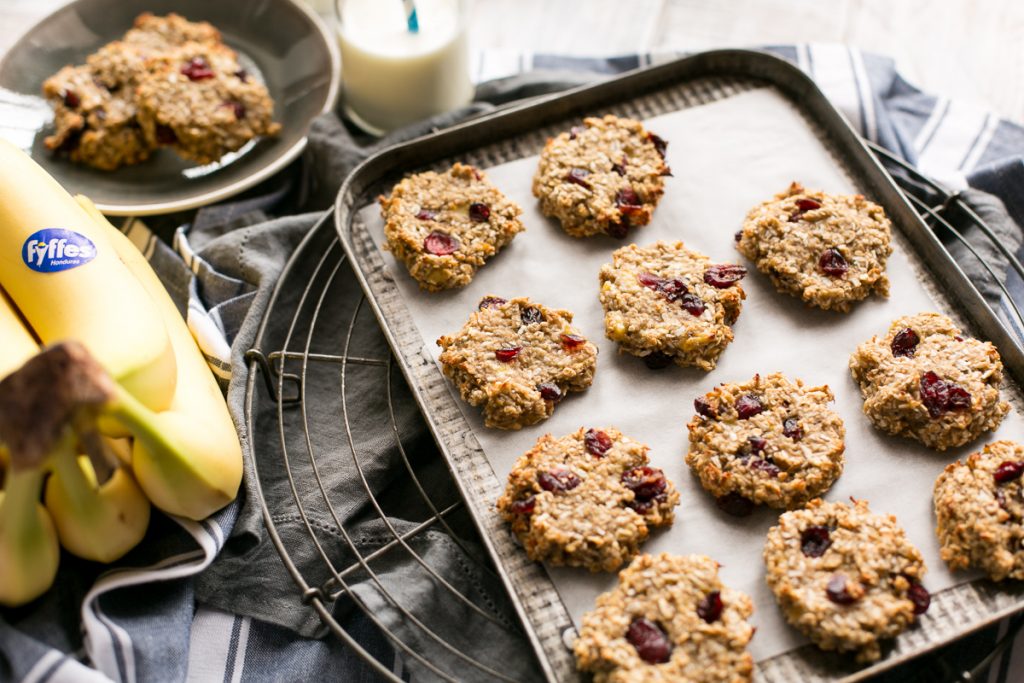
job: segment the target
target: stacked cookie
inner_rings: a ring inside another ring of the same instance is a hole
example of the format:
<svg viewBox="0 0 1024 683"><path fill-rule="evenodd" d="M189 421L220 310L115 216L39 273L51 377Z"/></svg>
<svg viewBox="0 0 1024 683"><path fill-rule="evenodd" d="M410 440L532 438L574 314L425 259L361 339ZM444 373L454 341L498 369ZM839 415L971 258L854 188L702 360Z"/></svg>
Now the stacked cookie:
<svg viewBox="0 0 1024 683"><path fill-rule="evenodd" d="M71 161L107 171L145 161L157 148L168 147L184 158L202 164L211 163L260 136L277 134L281 126L272 121L273 103L265 86L240 66L237 54L222 42L220 32L207 22L190 22L174 13L161 17L144 12L121 40L110 42L88 57L85 65L66 66L43 83L43 92L55 109L55 132L44 140L47 148L68 156Z"/></svg>
<svg viewBox="0 0 1024 683"><path fill-rule="evenodd" d="M776 372L720 384L694 399L685 464L726 515L746 516L759 504L783 511L764 544L765 577L786 619L822 649L850 653L861 663L879 659L884 641L900 634L928 609L931 597L923 582L925 563L894 516L872 512L866 501L826 502L822 500L844 471L847 428L832 407L833 390ZM651 465L646 444L609 426L584 426L564 436L544 434L513 466L497 509L533 561L607 572L620 570L618 587L598 598L596 609L584 617L575 649L578 666L598 680L748 681L751 599L720 584L715 561L703 556L644 555L640 547L653 530L671 525L681 495L666 472ZM998 428L1009 407L1000 397L1002 363L992 344L967 337L945 315L922 313L898 318L886 333L859 344L848 364L863 396L865 416L881 432L911 438L936 451L963 446ZM712 372L729 345L745 299L745 266L715 261L679 241L616 248L597 274L606 337L653 370L675 365ZM573 314L523 297L507 299L489 293L457 333L439 338L441 368L468 404L481 407L486 427L518 430L540 423L571 393L584 392L595 380L598 346L572 325ZM799 298L805 305L842 314L870 296L888 297L887 260L891 254L891 224L882 208L860 195L830 194L793 185L752 209L731 242L779 292ZM546 142L531 187L542 211L574 238L626 238L649 223L665 188L667 143L640 123L611 116L591 118ZM486 262L523 230L520 210L476 169L458 164L445 173L427 172L404 179L381 202L388 248L426 291L465 287ZM952 567L981 566L994 578L1024 577L1024 447L999 441L945 471L936 484L935 501L943 557Z"/></svg>

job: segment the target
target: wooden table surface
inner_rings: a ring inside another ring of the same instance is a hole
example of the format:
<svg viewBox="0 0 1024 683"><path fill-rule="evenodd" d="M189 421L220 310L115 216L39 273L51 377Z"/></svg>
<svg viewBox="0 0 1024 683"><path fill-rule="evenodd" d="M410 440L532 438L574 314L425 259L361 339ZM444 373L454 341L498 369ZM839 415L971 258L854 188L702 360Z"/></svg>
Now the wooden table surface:
<svg viewBox="0 0 1024 683"><path fill-rule="evenodd" d="M477 49L529 50L534 52L607 55L649 50L684 50L809 42L841 42L894 57L902 74L915 85L931 93L978 103L1011 120L1024 124L1024 0L766 0L500 0L472 0L471 43ZM0 54L7 50L23 32L66 0L0 0ZM223 2L249 0L209 0Z"/></svg>

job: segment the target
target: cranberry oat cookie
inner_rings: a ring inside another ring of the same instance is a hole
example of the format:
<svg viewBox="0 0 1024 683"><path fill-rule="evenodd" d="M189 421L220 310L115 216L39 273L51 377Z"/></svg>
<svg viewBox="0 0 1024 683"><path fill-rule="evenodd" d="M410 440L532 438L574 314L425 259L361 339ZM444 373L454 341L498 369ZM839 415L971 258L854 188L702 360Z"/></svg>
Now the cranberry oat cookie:
<svg viewBox="0 0 1024 683"><path fill-rule="evenodd" d="M795 181L788 189L751 210L737 236L736 248L769 277L778 290L798 296L811 306L847 312L852 302L864 299L871 294L887 297L889 282L885 272L887 258L891 253L891 224L882 208L859 195L838 195L807 191Z"/></svg>
<svg viewBox="0 0 1024 683"><path fill-rule="evenodd" d="M842 503L828 503L816 498L803 509L786 512L780 516L778 525L769 530L764 550L767 582L788 621L822 649L854 653L859 662L873 662L882 655L879 641L899 635L930 605L930 594L920 583L926 569L920 552L912 545L893 516L872 513L866 501L854 501L853 506Z"/></svg>
<svg viewBox="0 0 1024 683"><path fill-rule="evenodd" d="M576 127L549 140L541 153L538 168L533 180L533 194L538 197L543 215L557 218L568 235L579 237L607 234L617 238L624 238L629 228L649 224L654 209L663 193L663 176L671 174L664 160L665 142L636 121L609 115L602 118L585 118L583 127Z"/></svg>
<svg viewBox="0 0 1024 683"><path fill-rule="evenodd" d="M792 383L781 374L775 373L743 383L722 384L693 402L697 414L688 424L690 448L685 460L704 488L720 499L723 509L731 512L730 502L737 497L776 508L795 508L827 491L843 471L845 429L841 418L826 405L835 398L828 386L807 387L799 379Z"/></svg>
<svg viewBox="0 0 1024 683"><path fill-rule="evenodd" d="M487 295L460 331L453 336L443 336L436 341L443 350L439 358L444 372L455 384L464 400L472 406L482 406L485 425L494 428L516 430L550 417L556 404L569 392L585 390L592 383L596 367L597 347L571 326L572 314L568 311L547 308L524 297L507 300Z"/></svg>
<svg viewBox="0 0 1024 683"><path fill-rule="evenodd" d="M605 311L606 337L619 343L621 350L643 358L649 368L663 367L671 363L710 370L715 367L718 357L733 338L731 326L739 316L745 294L738 282L747 273L743 267L729 264L712 264L709 258L684 246L682 242L659 242L644 248L632 244L612 252L612 263L603 265L600 271L600 300Z"/></svg>
<svg viewBox="0 0 1024 683"><path fill-rule="evenodd" d="M663 553L656 556L642 555L620 573L617 588L598 596L595 609L583 616L580 634L574 646L578 669L593 674L593 683L648 683L652 682L721 683L746 683L752 679L753 660L746 648L755 631L747 621L753 611L752 601L747 595L723 585L718 576L718 563L704 555L676 556Z"/></svg>
<svg viewBox="0 0 1024 683"><path fill-rule="evenodd" d="M1009 410L1008 404L1000 399L999 389L1002 378L1002 365L998 352L992 344L964 336L949 318L937 313L922 313L895 319L886 335L862 343L850 357L849 366L864 398L864 412L878 429L888 433L913 438L936 450L961 446L996 428Z"/></svg>
<svg viewBox="0 0 1024 683"><path fill-rule="evenodd" d="M638 553L640 544L648 537L650 528L671 525L679 494L661 470L649 466L647 446L630 438L613 428L589 429L581 428L574 433L558 438L546 434L516 462L509 475L507 488L497 503L498 510L521 541L530 559L551 564L584 567L593 572L615 570Z"/></svg>
<svg viewBox="0 0 1024 683"><path fill-rule="evenodd" d="M992 580L1024 579L1024 482L1024 447L1012 441L1003 440L988 444L979 452L972 453L965 461L949 464L936 480L934 492L934 506L942 559L953 569L976 567L985 571Z"/></svg>
<svg viewBox="0 0 1024 683"><path fill-rule="evenodd" d="M385 224L386 248L405 264L422 289L433 291L462 287L469 283L479 268L524 229L520 219L523 210L491 184L484 174L472 166L456 163L445 173L425 172L405 178L394 187L389 197L378 197Z"/></svg>

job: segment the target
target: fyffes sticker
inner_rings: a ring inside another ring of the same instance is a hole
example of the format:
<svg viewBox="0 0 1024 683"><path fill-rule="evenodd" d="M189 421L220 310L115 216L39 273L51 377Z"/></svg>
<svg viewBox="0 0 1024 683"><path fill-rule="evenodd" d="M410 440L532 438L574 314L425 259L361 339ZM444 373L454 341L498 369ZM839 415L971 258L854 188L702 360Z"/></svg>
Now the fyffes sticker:
<svg viewBox="0 0 1024 683"><path fill-rule="evenodd" d="M74 268L86 264L96 256L96 247L87 237L74 231L60 228L45 228L34 233L25 241L22 252L23 261L32 270L45 273L57 272Z"/></svg>

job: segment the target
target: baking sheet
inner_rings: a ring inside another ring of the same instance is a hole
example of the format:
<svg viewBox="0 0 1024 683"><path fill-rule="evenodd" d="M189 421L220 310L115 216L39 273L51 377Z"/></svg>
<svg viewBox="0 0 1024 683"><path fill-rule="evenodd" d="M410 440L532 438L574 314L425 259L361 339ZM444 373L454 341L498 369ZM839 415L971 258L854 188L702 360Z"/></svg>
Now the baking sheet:
<svg viewBox="0 0 1024 683"><path fill-rule="evenodd" d="M931 505L932 484L944 465L994 439L1023 437L1024 422L1014 410L996 432L965 448L940 454L908 441L877 433L862 415L860 394L847 369L847 359L858 343L885 331L893 318L926 310L938 310L905 254L896 229L894 253L889 262L891 297L860 302L849 315L812 310L793 297L776 293L765 277L753 270L742 284L748 295L734 330L736 337L711 373L676 367L653 372L632 356L618 354L616 345L604 337L596 273L620 242L608 238L576 239L566 236L555 221L542 217L530 190L536 156L486 169L491 180L523 208L526 231L479 272L472 283L461 291L425 294L386 251L383 257L424 341L424 351L436 360L440 350L433 340L458 330L483 295L528 296L549 306L569 309L576 314L574 323L600 348L595 384L586 392L566 398L548 421L514 433L484 428L479 412L455 397L500 481L504 481L515 460L543 433L563 434L584 426L612 425L651 446L651 460L677 484L682 498L673 528L654 534L643 547L643 552L703 553L721 562L722 581L753 596L757 633L749 648L758 662L806 642L784 622L763 579L762 544L778 513L764 507L745 519L722 514L682 460L688 446L686 423L693 415L692 400L719 383L779 371L810 384L828 384L836 395L834 407L847 425L846 469L826 499L866 498L874 511L895 514L924 555L929 570L924 583L933 592L974 578L972 574L951 575L939 558ZM631 231L629 239L643 245L659 240L681 240L719 262L745 263L733 246L733 237L749 208L798 180L809 188L841 193L858 191L794 107L773 89L764 88L647 120L644 125L670 142L666 158L674 173L650 225ZM591 575L585 570L551 567L549 573L577 626L598 593L613 587L616 575ZM378 248L383 240L383 224L375 204L358 212Z"/></svg>

